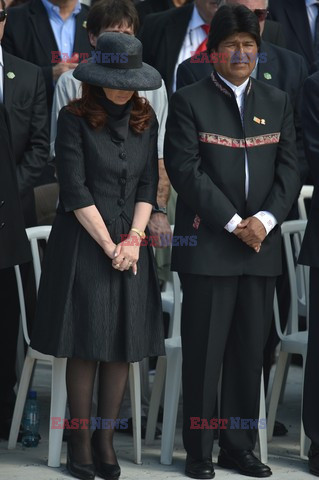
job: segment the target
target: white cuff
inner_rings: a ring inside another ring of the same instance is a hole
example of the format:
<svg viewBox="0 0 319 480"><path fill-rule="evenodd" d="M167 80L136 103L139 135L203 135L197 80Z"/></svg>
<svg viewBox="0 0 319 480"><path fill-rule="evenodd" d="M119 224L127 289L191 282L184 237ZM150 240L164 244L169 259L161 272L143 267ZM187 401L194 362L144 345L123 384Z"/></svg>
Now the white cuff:
<svg viewBox="0 0 319 480"><path fill-rule="evenodd" d="M236 213L232 218L226 225L224 228L230 233L231 233L236 229L238 225L242 220L242 218Z"/></svg>
<svg viewBox="0 0 319 480"><path fill-rule="evenodd" d="M278 223L274 216L269 212L265 211L260 211L253 215L253 216L260 220L263 224L266 230L267 236L269 233L277 224Z"/></svg>

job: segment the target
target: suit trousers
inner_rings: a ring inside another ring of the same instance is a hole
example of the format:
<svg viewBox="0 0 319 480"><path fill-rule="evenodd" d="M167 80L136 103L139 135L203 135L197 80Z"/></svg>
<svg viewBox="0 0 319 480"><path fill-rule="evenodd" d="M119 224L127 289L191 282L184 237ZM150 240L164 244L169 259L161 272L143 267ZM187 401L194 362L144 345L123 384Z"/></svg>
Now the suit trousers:
<svg viewBox="0 0 319 480"><path fill-rule="evenodd" d="M260 383L263 361L263 351L269 332L272 317L274 290L277 277L247 276L219 277L188 274L180 274L183 292L181 327L183 362L182 372L183 392L183 440L185 449L189 455L196 459L211 458L213 446L213 429L207 428L199 429L194 428L193 417L207 420L209 426L214 414L219 379L222 365L222 383L220 413L220 420L225 419L224 429L220 429L219 443L222 448L235 450L240 449L252 449L256 446L257 426L249 428L243 422L243 428L232 428L232 418L257 420L259 416Z"/></svg>
<svg viewBox="0 0 319 480"><path fill-rule="evenodd" d="M310 284L309 307L309 331L308 346L305 373L304 386L303 409L303 420L305 432L312 442L319 446L319 377L318 373L319 369L319 356L318 352L319 342L319 303L318 299L319 285L319 268L310 267Z"/></svg>

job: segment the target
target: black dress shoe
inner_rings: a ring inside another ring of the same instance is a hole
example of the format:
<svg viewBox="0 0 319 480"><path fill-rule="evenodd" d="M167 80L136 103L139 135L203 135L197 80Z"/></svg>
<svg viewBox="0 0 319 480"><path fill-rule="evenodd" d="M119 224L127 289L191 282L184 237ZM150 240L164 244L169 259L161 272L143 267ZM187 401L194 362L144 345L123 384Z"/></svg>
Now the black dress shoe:
<svg viewBox="0 0 319 480"><path fill-rule="evenodd" d="M215 477L214 467L211 459L207 459L197 460L192 458L191 456L187 455L185 469L185 473L188 477L196 479L211 479Z"/></svg>
<svg viewBox="0 0 319 480"><path fill-rule="evenodd" d="M67 468L70 474L76 478L83 480L94 480L96 471L94 464L79 464L73 460L73 453L72 446L70 441L68 441L67 448Z"/></svg>
<svg viewBox="0 0 319 480"><path fill-rule="evenodd" d="M121 470L118 463L114 464L110 464L108 463L102 462L98 454L98 451L96 443L96 438L93 433L91 442L93 457L96 468L97 475L106 480L118 480L121 474Z"/></svg>
<svg viewBox="0 0 319 480"><path fill-rule="evenodd" d="M309 461L309 469L310 473L316 476L319 476L319 446L313 443L312 442L310 449L308 453Z"/></svg>
<svg viewBox="0 0 319 480"><path fill-rule="evenodd" d="M243 475L261 478L262 477L268 477L272 475L271 469L266 465L261 462L253 453L251 450L226 450L221 448L218 458L218 466L225 468L234 469Z"/></svg>

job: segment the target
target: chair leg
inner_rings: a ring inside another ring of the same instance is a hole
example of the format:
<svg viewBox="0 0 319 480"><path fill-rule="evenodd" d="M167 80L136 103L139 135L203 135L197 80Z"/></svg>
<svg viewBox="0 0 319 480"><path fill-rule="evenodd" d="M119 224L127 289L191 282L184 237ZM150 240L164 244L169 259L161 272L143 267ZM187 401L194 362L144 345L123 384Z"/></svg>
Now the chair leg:
<svg viewBox="0 0 319 480"><path fill-rule="evenodd" d="M308 453L310 446L311 441L310 440L306 435L304 429L302 417L303 411L303 395L302 393L301 406L301 419L300 440L300 458L308 460ZM302 356L303 358L303 362L302 383L302 391L303 393L304 385L305 366L306 362L306 354Z"/></svg>
<svg viewBox="0 0 319 480"><path fill-rule="evenodd" d="M281 351L279 355L278 362L276 368L272 389L268 411L267 428L267 433L268 441L272 440L273 432L277 409L281 391L282 384L288 359L289 353Z"/></svg>
<svg viewBox="0 0 319 480"><path fill-rule="evenodd" d="M182 363L182 352L181 348L172 347L174 348L166 347L167 359L167 369L165 386L164 411L161 446L161 464L168 465L172 464L172 456L173 452L177 417L179 398L181 387Z"/></svg>
<svg viewBox="0 0 319 480"><path fill-rule="evenodd" d="M130 364L129 374L130 392L132 411L133 434L134 450L134 462L139 465L142 464L141 457L141 389L140 370L140 366L138 362Z"/></svg>
<svg viewBox="0 0 319 480"><path fill-rule="evenodd" d="M267 440L266 417L265 395L264 384L264 376L262 371L261 380L260 397L259 420L266 423L265 424L264 428L259 428L258 431L259 445L260 459L262 463L268 463L268 451Z"/></svg>
<svg viewBox="0 0 319 480"><path fill-rule="evenodd" d="M149 408L147 421L145 441L145 445L149 445L154 441L157 421L158 414L161 397L164 385L166 370L166 356L162 356L158 357L153 385L152 390Z"/></svg>
<svg viewBox="0 0 319 480"><path fill-rule="evenodd" d="M52 428L52 419L55 418L63 419L65 416L66 402L67 398L66 385L66 364L67 360L64 358L58 358L54 357L52 364L51 396L50 418L49 433L49 442L48 465L50 467L60 467L63 433L63 428Z"/></svg>
<svg viewBox="0 0 319 480"><path fill-rule="evenodd" d="M13 416L9 437L8 445L8 449L14 449L16 446L18 435L23 413L31 377L35 361L35 359L27 355L25 359L20 380Z"/></svg>
<svg viewBox="0 0 319 480"><path fill-rule="evenodd" d="M284 400L285 391L286 387L288 373L291 362L292 355L290 354L288 354L288 358L285 370L282 384L281 389L279 401L279 404L282 404Z"/></svg>

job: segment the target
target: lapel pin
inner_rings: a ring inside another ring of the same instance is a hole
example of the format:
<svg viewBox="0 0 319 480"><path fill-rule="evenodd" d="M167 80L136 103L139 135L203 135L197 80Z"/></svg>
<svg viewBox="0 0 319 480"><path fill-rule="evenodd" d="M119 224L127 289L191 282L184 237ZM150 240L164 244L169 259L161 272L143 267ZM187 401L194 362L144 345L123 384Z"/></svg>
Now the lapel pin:
<svg viewBox="0 0 319 480"><path fill-rule="evenodd" d="M9 79L14 79L15 78L15 74L13 72L9 72L8 71L7 76Z"/></svg>
<svg viewBox="0 0 319 480"><path fill-rule="evenodd" d="M82 27L86 29L87 27L87 21L85 20L84 22L83 20Z"/></svg>
<svg viewBox="0 0 319 480"><path fill-rule="evenodd" d="M270 73L266 72L264 74L264 78L267 80L271 80L272 79L272 75Z"/></svg>
<svg viewBox="0 0 319 480"><path fill-rule="evenodd" d="M263 125L267 124L266 123L265 119L261 119L261 124Z"/></svg>
<svg viewBox="0 0 319 480"><path fill-rule="evenodd" d="M259 124L261 123L261 119L257 118L259 117L254 116L253 121Z"/></svg>

